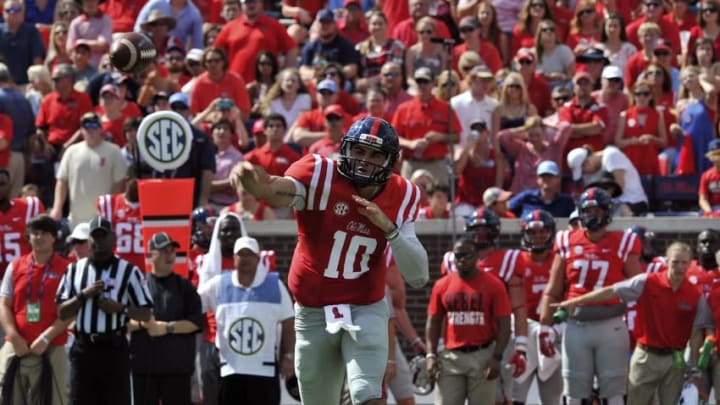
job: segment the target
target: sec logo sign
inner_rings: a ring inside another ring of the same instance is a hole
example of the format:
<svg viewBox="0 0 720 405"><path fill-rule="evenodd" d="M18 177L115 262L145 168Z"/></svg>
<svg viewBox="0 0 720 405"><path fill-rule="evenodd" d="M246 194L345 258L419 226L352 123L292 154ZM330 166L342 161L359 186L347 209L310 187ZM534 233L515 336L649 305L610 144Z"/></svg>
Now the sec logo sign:
<svg viewBox="0 0 720 405"><path fill-rule="evenodd" d="M192 130L186 119L172 111L160 111L149 115L143 119L137 133L138 148L143 160L157 171L175 170L187 161L189 156L193 138Z"/></svg>
<svg viewBox="0 0 720 405"><path fill-rule="evenodd" d="M264 345L265 339L265 332L260 322L252 318L241 318L232 323L228 331L228 341L231 349L238 354L243 355L252 355L260 351Z"/></svg>

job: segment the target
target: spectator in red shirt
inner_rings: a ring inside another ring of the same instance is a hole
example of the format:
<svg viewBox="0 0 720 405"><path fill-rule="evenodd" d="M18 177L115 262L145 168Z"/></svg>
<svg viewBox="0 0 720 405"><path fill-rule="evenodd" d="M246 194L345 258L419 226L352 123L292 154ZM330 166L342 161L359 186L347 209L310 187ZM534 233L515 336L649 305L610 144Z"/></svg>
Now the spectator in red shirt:
<svg viewBox="0 0 720 405"><path fill-rule="evenodd" d="M117 33L132 32L136 20L146 0L106 0L100 4L99 9L107 15L109 16L112 21L112 32Z"/></svg>
<svg viewBox="0 0 720 405"><path fill-rule="evenodd" d="M428 191L429 199L429 205L419 208L418 220L443 219L447 219L450 218L449 198L450 192L449 187L441 185L435 185Z"/></svg>
<svg viewBox="0 0 720 405"><path fill-rule="evenodd" d="M641 40L639 37L639 30L642 25L647 22L652 22L658 25L661 32L661 37L670 40L672 50L676 54L681 54L681 48L679 31L676 25L661 18L663 13L662 1L658 0L644 0L642 10L644 15L628 25L626 30L629 41L634 45L639 48L641 47Z"/></svg>
<svg viewBox="0 0 720 405"><path fill-rule="evenodd" d="M446 160L449 150L447 145L450 139L450 133L459 134L461 129L457 116L447 102L440 100L433 96L432 92L434 77L429 68L421 67L415 71L414 79L418 86L418 96L400 105L394 115L392 123L398 133L400 144L404 149L405 156L402 165L401 174L408 179L415 170L423 168L431 172L438 184L448 184L449 175Z"/></svg>
<svg viewBox="0 0 720 405"><path fill-rule="evenodd" d="M190 76L187 73L185 62L186 52L180 41L178 40L168 44L165 55L164 67L167 72L167 79L171 81L176 90L181 88L190 80Z"/></svg>
<svg viewBox="0 0 720 405"><path fill-rule="evenodd" d="M460 22L459 29L461 37L465 42L454 47L452 51L452 65L455 70L458 70L458 64L460 57L465 51L470 50L477 52L481 59L481 63L487 66L491 71L494 74L503 67L502 61L500 55L496 46L484 39L480 35L480 22L475 16L464 17Z"/></svg>
<svg viewBox="0 0 720 405"><path fill-rule="evenodd" d="M343 4L345 15L343 18L339 19L337 23L340 34L356 45L366 39L370 34L368 29L368 25L363 14L360 0L344 0Z"/></svg>
<svg viewBox="0 0 720 405"><path fill-rule="evenodd" d="M334 104L327 107L323 112L325 119L325 125L327 129L325 137L317 141L310 146L308 153L317 154L324 157L328 157L337 160L340 152L341 140L344 134L343 127L347 118L347 115L340 104Z"/></svg>
<svg viewBox="0 0 720 405"><path fill-rule="evenodd" d="M653 61L654 55L654 50L658 43L658 40L662 35L660 28L656 23L648 22L641 25L637 31L640 42L640 46L641 50L629 58L625 72L625 86L629 88L633 85L642 71Z"/></svg>
<svg viewBox="0 0 720 405"><path fill-rule="evenodd" d="M45 97L40 107L36 120L36 125L46 141L54 148L57 155L66 145L65 144L80 127L80 119L83 114L92 110L92 104L88 94L78 92L73 89L74 78L75 72L71 65L61 64L55 67L52 77L56 90Z"/></svg>
<svg viewBox="0 0 720 405"><path fill-rule="evenodd" d="M257 0L242 1L243 13L229 24L224 25L214 42L214 45L224 50L227 55L231 55L231 60L227 69L240 75L247 84L255 79L255 71L253 62L260 51L266 50L271 52L279 62L279 69L294 66L298 56L298 48L296 42L290 37L285 29L277 20L265 15L262 2Z"/></svg>
<svg viewBox="0 0 720 405"><path fill-rule="evenodd" d="M720 211L720 140L714 138L708 146L708 151L705 156L713 163L713 167L710 168L703 173L700 179L699 192L699 199L698 204L703 214L707 216L717 216Z"/></svg>
<svg viewBox="0 0 720 405"><path fill-rule="evenodd" d="M5 114L0 114L0 169L8 169L10 161L10 157L11 153L10 148L13 136L13 123L11 119L12 118Z"/></svg>
<svg viewBox="0 0 720 405"><path fill-rule="evenodd" d="M197 77L190 100L192 113L197 114L211 107L214 101L219 98L224 98L231 99L241 112L243 121L248 118L250 111L250 102L244 80L240 76L233 72L228 70L228 56L222 48L214 47L207 47L203 54L203 64L207 71ZM251 65L250 61L246 61Z"/></svg>
<svg viewBox="0 0 720 405"><path fill-rule="evenodd" d="M400 64L393 62L388 62L383 65L380 74L380 84L386 92L388 97L388 103L386 111L389 115L394 114L399 105L413 98L407 93L403 87L403 76Z"/></svg>
<svg viewBox="0 0 720 405"><path fill-rule="evenodd" d="M408 1L382 0L376 0L375 3L378 8L387 16L387 20L390 27L394 27L404 20L410 17L410 7Z"/></svg>
<svg viewBox="0 0 720 405"><path fill-rule="evenodd" d="M690 36L687 45L688 50L694 49L694 45L700 38L707 38L712 40L715 55L720 54L720 29L720 6L715 0L705 0L700 3L698 11L697 25L693 26L690 31Z"/></svg>
<svg viewBox="0 0 720 405"><path fill-rule="evenodd" d="M689 2L688 0L671 0L672 10L661 17L662 19L672 24L677 26L680 32L687 31L691 31L692 28L696 26L698 20L696 15L688 10Z"/></svg>
<svg viewBox="0 0 720 405"><path fill-rule="evenodd" d="M418 36L416 30L416 25L419 20L424 17L430 17L430 0L409 0L410 17L405 19L393 26L392 37L399 40L408 48L418 42ZM436 37L450 38L450 32L444 22L436 19ZM399 2L404 0L395 0Z"/></svg>
<svg viewBox="0 0 720 405"><path fill-rule="evenodd" d="M318 107L309 111L302 112L299 117L296 123L290 128L288 138L292 141L304 146L308 147L325 136L325 125L324 110L332 104L336 104L338 89L337 85L333 80L325 79L320 82L317 87L316 99Z"/></svg>
<svg viewBox="0 0 720 405"><path fill-rule="evenodd" d="M117 88L112 84L105 84L100 92L100 105L104 111L100 117L103 133L106 137L110 136L110 140L121 148L126 145L126 139L123 130L123 126L125 121L128 117L123 114L122 109L122 101L119 96ZM81 137L77 136L78 140Z"/></svg>
<svg viewBox="0 0 720 405"><path fill-rule="evenodd" d="M587 49L600 43L601 37L601 27L602 19L598 14L595 7L595 2L590 0L584 0L578 3L574 16L571 22L570 31L567 36L566 43L574 52L576 56L584 54Z"/></svg>
<svg viewBox="0 0 720 405"><path fill-rule="evenodd" d="M281 12L282 16L287 18L291 18L296 22L288 28L288 32L297 44L301 44L306 42L309 28L315 19L319 11L324 7L324 0L283 0ZM262 4L262 2L255 0L257 2Z"/></svg>
<svg viewBox="0 0 720 405"><path fill-rule="evenodd" d="M603 136L607 122L607 110L596 101L592 96L592 79L587 72L579 72L575 75L574 82L574 96L569 103L562 106L559 111L559 117L560 121L568 123L572 126L570 138L565 147L564 152L566 154L571 150L582 146L588 144L592 146L594 150L602 150L605 145L603 140ZM566 162L562 162L564 167L563 172L568 173Z"/></svg>
<svg viewBox="0 0 720 405"><path fill-rule="evenodd" d="M437 380L437 394L439 403L464 403L466 397L472 404L491 403L495 397L497 378L500 374L501 362L506 347L510 339L510 323L511 305L504 283L497 277L476 267L478 256L476 245L471 238L463 238L454 244L453 251L457 270L446 275L436 282L431 292L426 327L427 354L426 367L433 381ZM444 324L445 328L444 350L439 353L438 344Z"/></svg>
<svg viewBox="0 0 720 405"><path fill-rule="evenodd" d="M535 107L541 117L547 116L552 111L551 100L551 90L547 82L536 70L537 66L535 56L532 52L525 50L521 50L515 55L514 64L516 70L522 77L526 87L531 102Z"/></svg>
<svg viewBox="0 0 720 405"><path fill-rule="evenodd" d="M617 66L609 65L604 67L601 77L601 89L593 92L593 97L603 106L607 109L608 119L603 138L607 144L612 143L617 132L618 118L621 112L627 109L629 105L627 96L622 89L622 71Z"/></svg>
<svg viewBox="0 0 720 405"><path fill-rule="evenodd" d="M515 55L520 48L531 48L535 46L535 37L542 20L553 20L552 12L548 3L544 0L527 0L524 5L520 13L518 21L512 31L512 39L510 53Z"/></svg>

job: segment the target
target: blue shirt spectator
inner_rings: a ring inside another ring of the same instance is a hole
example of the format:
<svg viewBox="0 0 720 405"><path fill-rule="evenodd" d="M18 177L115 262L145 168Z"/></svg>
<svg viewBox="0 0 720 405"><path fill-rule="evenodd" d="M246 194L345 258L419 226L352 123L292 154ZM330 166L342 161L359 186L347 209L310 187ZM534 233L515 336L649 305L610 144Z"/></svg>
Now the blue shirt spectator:
<svg viewBox="0 0 720 405"><path fill-rule="evenodd" d="M13 121L13 137L10 149L16 152L24 152L27 137L35 133L35 118L29 101L13 87L11 82L5 78L3 74L0 74L0 113L5 114L11 117Z"/></svg>
<svg viewBox="0 0 720 405"><path fill-rule="evenodd" d="M4 23L0 23L0 53L9 69L13 80L16 84L23 85L28 84L27 69L30 65L43 63L44 57L44 46L40 34L33 24L24 22L25 15L22 1L14 0L4 1L3 8Z"/></svg>
<svg viewBox="0 0 720 405"><path fill-rule="evenodd" d="M40 10L37 4L36 0L25 0L26 13L25 22L33 24L43 24L50 25L53 23L54 15L54 11L56 7L56 0L48 0L43 10Z"/></svg>
<svg viewBox="0 0 720 405"><path fill-rule="evenodd" d="M335 62L343 66L343 72L347 78L355 78L360 61L360 56L352 42L338 34L333 12L327 9L323 9L317 15L316 19L319 23L319 38L314 41L306 43L302 50L302 68L306 70L311 69L317 62Z"/></svg>
<svg viewBox="0 0 720 405"><path fill-rule="evenodd" d="M510 199L509 204L509 209L519 218L535 209L542 209L547 211L555 217L568 217L575 208L575 203L573 199L570 195L560 192L561 180L559 168L555 162L550 160L545 160L538 165L536 172L537 189L524 190Z"/></svg>
<svg viewBox="0 0 720 405"><path fill-rule="evenodd" d="M147 21L151 11L156 10L160 10L165 16L173 16L176 20L176 27L168 33L168 34L179 38L188 46L187 49L194 48L203 48L204 46L202 27L203 19L197 7L191 2L186 0L185 7L176 15L173 10L169 0L150 0L141 10L136 21L134 28L135 32L143 32L141 24ZM192 43L190 46L189 39Z"/></svg>

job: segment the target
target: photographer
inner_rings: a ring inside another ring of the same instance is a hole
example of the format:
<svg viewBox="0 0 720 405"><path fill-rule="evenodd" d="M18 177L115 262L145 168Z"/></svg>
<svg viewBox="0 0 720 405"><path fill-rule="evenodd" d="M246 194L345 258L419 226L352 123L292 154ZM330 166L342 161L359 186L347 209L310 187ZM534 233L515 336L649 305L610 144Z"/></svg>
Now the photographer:
<svg viewBox="0 0 720 405"><path fill-rule="evenodd" d="M463 217L470 215L474 210L483 205L482 195L486 189L493 186L496 173L496 154L501 152L494 149L486 121L476 120L471 123L467 142L464 146L460 146L455 150L454 165L454 172L458 179L458 186L456 196L456 215Z"/></svg>

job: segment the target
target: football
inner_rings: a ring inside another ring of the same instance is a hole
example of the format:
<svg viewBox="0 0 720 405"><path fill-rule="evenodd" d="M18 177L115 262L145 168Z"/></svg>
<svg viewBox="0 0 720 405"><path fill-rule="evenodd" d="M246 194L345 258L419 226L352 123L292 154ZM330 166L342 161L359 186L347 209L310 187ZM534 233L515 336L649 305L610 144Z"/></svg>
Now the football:
<svg viewBox="0 0 720 405"><path fill-rule="evenodd" d="M150 38L141 33L131 32L122 35L112 43L110 50L110 60L113 66L123 73L134 73L139 72L151 64L155 63L156 55L156 50Z"/></svg>

